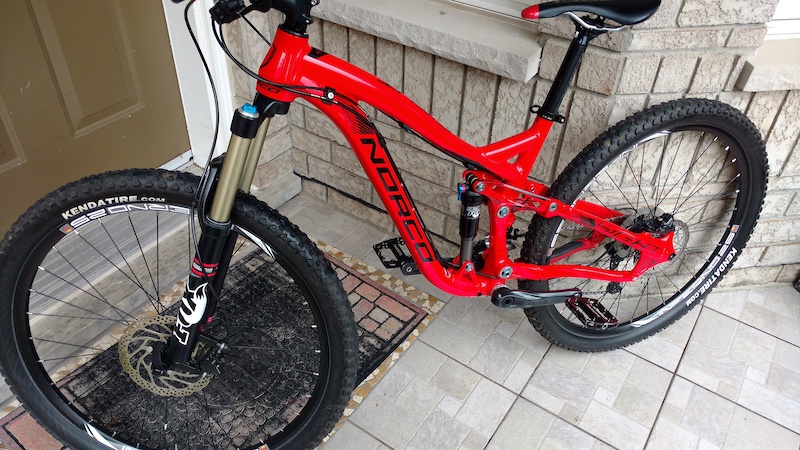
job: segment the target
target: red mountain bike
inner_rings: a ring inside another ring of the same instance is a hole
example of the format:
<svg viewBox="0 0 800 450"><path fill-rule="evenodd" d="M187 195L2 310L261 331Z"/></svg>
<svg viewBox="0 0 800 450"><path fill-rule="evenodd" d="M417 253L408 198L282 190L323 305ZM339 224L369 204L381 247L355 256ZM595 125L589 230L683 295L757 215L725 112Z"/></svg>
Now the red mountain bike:
<svg viewBox="0 0 800 450"><path fill-rule="evenodd" d="M557 111L589 42L602 34L646 20L657 10L661 0L584 0L541 3L522 12L527 20L567 14L577 30L557 77L530 130L481 148L463 142L402 94L365 71L309 46L306 32L316 0L222 0L211 11L222 46L221 26L254 11L279 10L286 16L257 74L257 98L237 111L227 154L210 162L203 177L159 170L128 170L95 176L67 185L39 201L17 221L0 246L0 360L6 379L33 415L73 448L160 449L308 448L318 444L339 417L353 387L357 360L355 327L349 304L328 262L300 230L248 193L271 116L287 113L292 102L301 97L328 116L348 140L403 238L378 245L381 254L391 249L404 272L420 272L443 291L463 296L489 296L497 306L523 308L533 326L549 340L570 350L597 351L617 348L650 336L695 307L730 268L753 231L765 195L767 168L765 147L754 125L738 110L713 100L685 99L654 106L615 125L586 147L549 186L527 178L553 123L564 121ZM462 207L460 254L450 258L438 253L377 127L359 105L368 103L466 167L458 190ZM517 214L534 212L527 234L513 230ZM519 258L509 256L509 241L524 237ZM489 223L488 237L476 235L481 217Z"/></svg>

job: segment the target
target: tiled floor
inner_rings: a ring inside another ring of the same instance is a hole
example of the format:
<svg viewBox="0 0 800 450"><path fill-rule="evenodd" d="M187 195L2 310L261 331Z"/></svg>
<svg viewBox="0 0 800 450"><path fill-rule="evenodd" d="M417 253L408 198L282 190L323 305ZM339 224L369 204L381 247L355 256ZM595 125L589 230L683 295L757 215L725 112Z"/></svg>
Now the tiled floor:
<svg viewBox="0 0 800 450"><path fill-rule="evenodd" d="M800 446L800 297L791 286L769 286L711 294L704 304L661 333L627 349L595 354L569 352L551 345L532 330L521 311L496 308L485 299L469 299L449 296L428 284L420 275L405 278L397 271L389 272L447 302L442 310L328 442L324 449L468 449L511 450L536 448L601 449L675 449L752 448L797 450ZM345 214L331 211L327 205L300 195L280 209L309 234L378 267L370 246L390 236Z"/></svg>
<svg viewBox="0 0 800 450"><path fill-rule="evenodd" d="M747 290L717 291L678 322L657 335L624 350L595 354L569 352L551 345L532 330L521 311L496 308L485 299L467 299L446 295L419 276L404 277L395 269L391 273L447 303L325 445L325 450L414 449L619 449L800 449L800 295L790 286L757 286ZM300 195L279 209L309 234L372 265L380 265L370 246L391 236L314 199Z"/></svg>

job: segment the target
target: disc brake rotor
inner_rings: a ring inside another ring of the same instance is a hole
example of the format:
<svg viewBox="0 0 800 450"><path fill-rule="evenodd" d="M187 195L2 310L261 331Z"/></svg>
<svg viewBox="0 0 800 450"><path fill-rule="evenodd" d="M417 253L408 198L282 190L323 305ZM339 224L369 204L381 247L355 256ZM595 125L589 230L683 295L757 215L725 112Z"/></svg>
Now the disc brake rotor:
<svg viewBox="0 0 800 450"><path fill-rule="evenodd" d="M678 220L674 221L673 247L675 257L667 261L657 265L648 270L644 275L645 276L657 275L662 274L672 267L680 264L682 256L686 249L690 234L689 229L687 224Z"/></svg>
<svg viewBox="0 0 800 450"><path fill-rule="evenodd" d="M176 317L166 316L156 316L142 319L130 325L123 334L118 343L118 350L121 364L124 370L137 385L159 396L184 397L200 391L208 385L212 376L208 374L201 374L187 373L173 370L159 371L154 371L152 367L152 355L154 344L166 342L176 321Z"/></svg>
<svg viewBox="0 0 800 450"><path fill-rule="evenodd" d="M628 216L621 225L623 228L630 229L638 223L648 217L658 217L664 213L660 208L656 207L655 211L651 211L650 207L646 207L638 210ZM619 258L624 259L631 256L636 256L639 254L635 250L617 241L613 242L613 248L615 253Z"/></svg>
<svg viewBox="0 0 800 450"><path fill-rule="evenodd" d="M671 218L670 228L673 233L673 247L676 255L668 261L659 264L648 269L642 276L647 277L663 274L675 265L679 264L680 257L685 251L689 238L689 229L685 223ZM638 259L638 252L615 240L607 249L611 255L611 269L616 271L622 262L629 258ZM637 210L628 216L621 226L627 229L633 229L649 218L659 218L664 216L664 212L658 207L653 211L648 207ZM615 294L622 292L623 284L616 282L612 282L607 285L605 292Z"/></svg>

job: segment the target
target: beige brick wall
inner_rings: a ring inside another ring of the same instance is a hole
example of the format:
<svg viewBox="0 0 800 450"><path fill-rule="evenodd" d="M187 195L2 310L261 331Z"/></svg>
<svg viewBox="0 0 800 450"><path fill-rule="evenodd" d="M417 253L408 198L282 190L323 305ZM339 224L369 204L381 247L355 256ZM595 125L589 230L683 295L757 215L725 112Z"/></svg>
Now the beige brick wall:
<svg viewBox="0 0 800 450"><path fill-rule="evenodd" d="M778 0L731 2L720 0L664 0L656 17L630 30L599 38L585 56L584 62L564 101L561 113L567 116L566 124L555 126L531 176L549 183L586 144L609 126L646 106L681 97L715 98L730 103L747 114L763 134L767 144L770 167L769 190L762 217L749 246L726 281L728 285L793 281L800 273L800 176L800 91L742 92L733 89L746 58L760 45ZM519 132L532 122L529 105L542 103L574 31L569 21L560 19L541 22L543 49L539 75L524 84L331 23L317 21L311 29L312 43L377 75L409 96L450 130L472 144L483 145ZM259 170L261 182L267 184L276 171L290 169L300 175L316 179L380 207L377 196L337 129L307 103L294 104L286 126L275 131L277 148L268 151ZM458 205L454 189L464 168L399 128L379 112L375 119L430 230L458 242ZM303 181L303 190L384 228L392 227L388 218L324 186ZM251 85L236 77L237 94L244 99L253 93ZM275 26L275 19L264 19L260 26ZM243 24L229 35L239 37ZM257 61L248 61L255 68Z"/></svg>

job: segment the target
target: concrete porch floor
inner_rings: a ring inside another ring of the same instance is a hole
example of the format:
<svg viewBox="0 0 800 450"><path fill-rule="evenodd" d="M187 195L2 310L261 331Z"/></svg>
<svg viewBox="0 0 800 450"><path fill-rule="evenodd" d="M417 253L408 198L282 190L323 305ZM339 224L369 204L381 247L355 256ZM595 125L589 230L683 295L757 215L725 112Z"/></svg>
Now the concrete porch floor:
<svg viewBox="0 0 800 450"><path fill-rule="evenodd" d="M749 289L717 290L689 314L659 334L622 350L592 354L570 352L549 344L532 329L522 311L497 308L486 299L472 299L449 296L431 285L420 275L405 277L396 268L389 273L445 301L446 305L326 445L324 449L490 449L677 449L751 448L800 449L800 294L788 285L753 286ZM381 267L370 246L391 236L314 198L300 194L279 209L308 234L376 267Z"/></svg>
<svg viewBox="0 0 800 450"><path fill-rule="evenodd" d="M450 296L429 284L421 275L405 277L397 269L386 271L445 302L441 310L330 439L324 450L423 449L493 450L544 449L793 449L800 449L800 294L788 285L769 285L733 290L717 290L682 319L655 336L625 349L593 354L570 352L552 345L534 332L521 311L497 308L486 299L473 299ZM371 245L393 236L314 198L301 193L278 208L309 235L380 269ZM0 399L11 395L0 381ZM2 402L4 407L13 407L10 399ZM40 430L31 422L31 430Z"/></svg>

